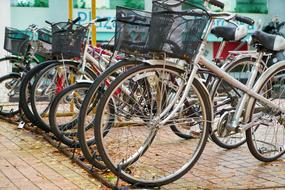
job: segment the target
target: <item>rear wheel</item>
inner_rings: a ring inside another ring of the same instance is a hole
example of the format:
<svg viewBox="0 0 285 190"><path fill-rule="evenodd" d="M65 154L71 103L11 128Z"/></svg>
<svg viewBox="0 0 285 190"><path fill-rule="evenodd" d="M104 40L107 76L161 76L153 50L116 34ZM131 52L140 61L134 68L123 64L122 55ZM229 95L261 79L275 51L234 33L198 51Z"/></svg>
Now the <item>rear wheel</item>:
<svg viewBox="0 0 285 190"><path fill-rule="evenodd" d="M231 149L236 148L240 146L246 142L246 137L245 133L238 133L231 135L226 135L226 127L229 121L230 122L238 104L239 99L243 96L243 92L233 87L223 80L217 80L211 92L212 98L214 104L215 118L219 118L215 122L215 127L212 132L211 136L210 136L213 141L219 146L226 149ZM236 79L245 84L250 76L249 74L254 67L256 59L251 57L247 57L245 58L239 59L230 63L226 66L224 70ZM258 72L257 79L266 68L262 61L262 66Z"/></svg>

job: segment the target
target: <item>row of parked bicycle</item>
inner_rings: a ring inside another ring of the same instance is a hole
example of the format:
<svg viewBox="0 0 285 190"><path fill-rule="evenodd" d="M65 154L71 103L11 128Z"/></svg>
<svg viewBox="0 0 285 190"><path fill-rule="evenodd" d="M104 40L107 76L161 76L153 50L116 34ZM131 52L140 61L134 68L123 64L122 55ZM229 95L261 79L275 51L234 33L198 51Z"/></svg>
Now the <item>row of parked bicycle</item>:
<svg viewBox="0 0 285 190"><path fill-rule="evenodd" d="M155 187L165 185L178 179L188 172L198 160L209 138L219 146L228 149L236 148L247 142L248 147L253 156L263 162L275 161L285 153L285 97L284 93L285 61L282 61L285 48L285 39L275 30L270 34L257 30L251 36L251 45L256 49L252 51L231 51L225 61L221 57L226 42L240 41L249 36L246 25L253 25L254 21L250 18L227 12L212 12L210 6L217 6L223 10L224 4L216 0L205 0L204 6L197 6L186 0L153 0L152 13L123 7L116 7L116 27L114 45L105 44L100 47L91 47L90 42L90 26L96 22L105 22L105 18L93 20L85 25L78 25L79 18L69 22L50 23L51 31L40 29L35 26L29 27L29 33L6 27L5 40L5 49L12 54L0 59L2 63L13 64L14 72L0 78L1 92L1 114L9 118L19 113L25 122L29 122L47 132L53 133L57 139L69 147L81 149L86 160L99 169L108 169L122 180L137 187ZM223 39L217 54L214 60L208 60L204 55L210 33ZM215 19L221 19L227 22L226 26L213 26ZM49 60L42 62L38 61L38 54ZM36 35L38 40L33 40Z"/></svg>

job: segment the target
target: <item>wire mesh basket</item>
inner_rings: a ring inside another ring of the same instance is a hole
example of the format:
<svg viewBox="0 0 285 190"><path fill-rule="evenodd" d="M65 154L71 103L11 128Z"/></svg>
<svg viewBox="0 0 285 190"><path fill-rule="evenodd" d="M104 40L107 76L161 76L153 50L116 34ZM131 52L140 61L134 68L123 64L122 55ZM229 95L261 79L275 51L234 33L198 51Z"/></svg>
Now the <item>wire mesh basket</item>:
<svg viewBox="0 0 285 190"><path fill-rule="evenodd" d="M147 45L148 38L151 18L151 13L145 11L133 9L117 6L116 9L116 18L115 41L115 49L123 52L132 53L141 53L143 54L148 52Z"/></svg>
<svg viewBox="0 0 285 190"><path fill-rule="evenodd" d="M14 28L7 27L5 28L5 32L4 49L7 51L15 55L24 55L27 51L28 47L28 43L30 40L30 36L27 34L26 33Z"/></svg>
<svg viewBox="0 0 285 190"><path fill-rule="evenodd" d="M202 41L201 38L209 20L209 17L206 11L203 10L196 7L192 7L188 2L184 1L173 3L175 1L167 0L154 0L151 20L150 33L148 43L148 47L150 51L157 52L162 52L167 54L174 58L180 58L188 60L193 58L197 53Z"/></svg>
<svg viewBox="0 0 285 190"><path fill-rule="evenodd" d="M87 31L87 30L84 26L74 24L70 26L70 24L65 22L66 23L62 22L61 23L57 23L52 26L52 53L54 56L58 56L62 58L69 58L80 57L81 49L83 48L83 44Z"/></svg>

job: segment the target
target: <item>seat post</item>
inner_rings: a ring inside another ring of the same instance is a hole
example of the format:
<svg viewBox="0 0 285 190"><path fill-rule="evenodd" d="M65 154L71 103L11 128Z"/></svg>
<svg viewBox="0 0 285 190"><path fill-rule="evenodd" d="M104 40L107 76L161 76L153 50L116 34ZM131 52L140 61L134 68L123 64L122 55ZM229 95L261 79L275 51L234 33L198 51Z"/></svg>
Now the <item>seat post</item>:
<svg viewBox="0 0 285 190"><path fill-rule="evenodd" d="M227 42L223 40L220 45L217 53L215 57L215 61L217 64L221 62L220 61L221 55L225 47L226 43Z"/></svg>

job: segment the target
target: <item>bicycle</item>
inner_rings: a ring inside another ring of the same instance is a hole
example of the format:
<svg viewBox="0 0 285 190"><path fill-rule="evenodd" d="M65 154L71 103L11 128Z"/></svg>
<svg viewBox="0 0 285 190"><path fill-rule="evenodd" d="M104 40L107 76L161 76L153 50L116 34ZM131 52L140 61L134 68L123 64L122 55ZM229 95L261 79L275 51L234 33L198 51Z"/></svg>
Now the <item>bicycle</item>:
<svg viewBox="0 0 285 190"><path fill-rule="evenodd" d="M73 144L67 144L70 146L75 145L81 148L85 158L96 167L102 168L101 164L101 159L96 146L90 143L90 139L94 138L94 134L91 132L94 126L94 119L96 112L90 110L91 108L95 108L98 101L96 98L101 96L109 85L106 85L106 81L110 81L114 75L118 77L117 70L121 69L118 62L117 64L109 68L101 75L97 78L91 86L81 105L80 112L78 118L78 137L71 136L69 140ZM229 56L231 57L224 65L226 71L232 70L241 65L246 65L247 61L253 62L255 53L251 53L249 57L244 51L240 57L234 60L233 56ZM60 102L59 97L58 101L53 104L55 110L53 110L49 117L50 121L56 126L59 137L65 138L64 143L69 137L70 133L65 134L65 131L61 128L59 124L54 124L58 122L55 117L56 109L60 109L58 107ZM234 148L239 146L245 142L245 139L242 139L241 142L236 142L229 144L227 144L218 139L220 137L213 133L212 137L215 143L224 148ZM124 19L120 17L119 21L125 23L122 27L120 23L118 28L132 27L132 25L145 27L148 19L137 19L137 21L144 20L146 23L136 23L136 19L132 19L132 22L129 22L128 18ZM122 7L119 7L117 12L124 12L124 15L134 18L140 16L145 16L145 11L140 15L136 12ZM186 133L180 129L176 126L172 125L170 127L175 134L185 139L191 139L191 134ZM140 63L135 59L132 61L124 61L124 65L121 65L122 68L126 67L129 65L136 65ZM221 81L219 79L214 85L213 92L213 96L220 85ZM121 40L118 36L118 40L120 43L132 40L125 36L125 34ZM216 60L219 60L222 51L224 46L225 41L220 47L220 50L216 57ZM246 35L246 31L237 39L235 37L227 38L226 40L238 40L242 38ZM204 75L206 70L200 69L200 74ZM210 86L209 84L212 80L207 80L206 85ZM134 44L137 45L139 44L139 48L143 43L139 43L135 42ZM115 32L119 37L120 31ZM235 28L224 28L226 29L230 29L231 31ZM69 89L75 91L76 87ZM137 50L136 49L133 44L132 49ZM121 94L125 91L120 90ZM145 31L144 27L143 29L139 31ZM68 89L65 93L68 94ZM222 115L222 111L221 113L216 113ZM117 13L117 15L123 15ZM131 26L125 26L130 24ZM238 54L235 51L234 54ZM227 110L223 110L224 113ZM212 77L207 77L209 79ZM222 27L219 29L223 29ZM206 74L210 74L208 72Z"/></svg>
<svg viewBox="0 0 285 190"><path fill-rule="evenodd" d="M57 110L64 110L67 105L68 109L69 105L64 102L66 102L65 97L69 97L70 101L74 101L78 102L77 99L83 99L82 96L76 91L82 91L84 85L86 90L88 85L80 82L65 90L56 97L55 98L51 106L51 110L49 116L50 125L56 135L58 139L62 140L63 143L71 147L79 147L85 150L90 150L90 145L94 144L93 136L89 136L87 144L84 149L80 144L76 136L77 124L77 114L74 114L74 118L71 122L67 121L66 123L56 116L58 112L62 112ZM109 86L110 82L123 71L137 64L142 63L138 60L131 61L127 60L122 60L111 66L106 70L102 73L99 76L94 82L95 83L104 81L105 86ZM120 10L122 11L116 13L121 16L124 22L135 22L140 23L145 22L145 17L146 11L142 16L137 13L142 11L134 11L127 8L122 8L121 6ZM129 36L126 34L132 33L131 30L139 30L134 28L130 30L126 31L124 26L120 25L117 29L115 38L116 44L114 50L121 50L121 46L122 48L126 42L121 40L120 35ZM94 154L93 156L87 153L88 154L84 154L88 161L94 165L99 168L106 168L98 161L94 160ZM137 39L137 44L143 44L145 39L143 37L143 33L140 29L140 32L136 36L132 35L132 39L133 38ZM86 135L91 128L91 126L88 126L82 130L84 130L84 138ZM95 110L96 103L95 102L90 109ZM93 99L96 102L100 95ZM104 87L100 88L103 94ZM70 133L68 132L72 130L75 132ZM119 43L120 48L117 47ZM124 33L120 32L124 30ZM127 55L131 57L131 54ZM95 111L89 111L93 113ZM129 13L132 12L132 14Z"/></svg>
<svg viewBox="0 0 285 190"><path fill-rule="evenodd" d="M81 147L85 157L91 163L95 166L98 166L98 152L95 146L87 142L91 138L89 130L93 128L94 124L93 125L96 112L90 112L89 109L95 107L98 101L95 101L96 97L100 97L104 92L108 86L104 84L110 80L116 71L120 69L119 65L110 68L96 79L85 97L83 102L81 105L80 114L78 118L78 133L79 145L76 139L73 143ZM129 31L123 28L141 27L138 31L147 31L146 27L148 26L149 20L140 18L140 17L148 15L144 11L140 12L131 10L123 7L117 7L117 15L120 15L116 22L120 22L116 32L118 43L114 45L119 47L120 50L129 47L125 45L130 43L131 39L126 35L120 36L120 31ZM235 60L233 55L229 57L231 58L225 61L224 68L227 72L233 70L240 65L250 63L255 60L254 53L251 53L249 57L245 52ZM248 33L244 31L240 32L240 28L229 27L219 27L218 30L230 30L233 35L237 29L237 37L227 35L221 45L215 60L216 63L221 63L219 60L226 41L235 40L237 41L243 38ZM239 146L245 142L245 138L239 138L242 140L229 143L223 142L219 139L220 137L213 132L212 137L213 141L218 145L224 148L234 148ZM182 138L187 139L191 138L190 130L177 127L179 126L172 125L170 127L175 134ZM139 43L135 42L132 46L132 51L136 51L136 49L140 49L145 43L144 41ZM222 84L219 79L213 86L212 92L214 97L218 88ZM207 76L206 86L212 87L212 79L216 79L216 77ZM133 64L135 65L139 63L135 60L126 62L122 67ZM199 72L202 76L206 74L210 75L212 74L201 68ZM49 118L54 123L56 123L56 118L54 118L55 110ZM216 34L220 37L224 37L223 33L220 32ZM61 131L63 138L70 138ZM226 110L222 111L216 115L222 115ZM122 15L128 15L128 17L122 17ZM119 44L125 44L122 48ZM142 38L133 38L137 40ZM61 130L58 127L57 132ZM133 18L130 22L129 18ZM234 52L232 53L236 54L238 53Z"/></svg>
<svg viewBox="0 0 285 190"><path fill-rule="evenodd" d="M40 52L40 46L42 51L44 49L42 45L43 43L48 44L44 46L48 49L48 45L51 43L49 39L49 33L44 29L39 28L35 25L31 25L24 31L20 31L14 28L5 27L5 38L4 49L8 52L12 54L0 59L0 62L4 62L8 65L13 65L13 72L3 76L0 78L0 82L4 85L1 85L1 94L3 95L0 108L0 114L7 117L13 117L19 113L18 103L19 105L19 89L21 81L23 77L32 67L40 62L37 57L39 53L42 58L49 58L49 52L41 53ZM35 39L38 34L38 40Z"/></svg>
<svg viewBox="0 0 285 190"><path fill-rule="evenodd" d="M255 157L263 161L273 161L284 154L284 141L282 145L282 131L277 134L272 133L273 138L262 144L267 146L264 152L254 145L259 142L255 133L261 129L261 124L269 124L271 115L273 122L282 122L282 114L284 110L275 104L280 98L273 102L268 99L279 96L272 92L276 89L276 81L272 82L271 78L280 77L284 70L284 61L275 64L262 74L256 82L253 88L247 87L252 85L256 76L257 68L253 73L247 86L238 81L202 56L207 42L207 37L214 19L218 18L228 20L235 19L252 25L253 20L230 13L215 13L205 10L199 12L193 11L183 12L173 11L170 6L160 3L168 9L152 15L152 19L156 19L155 14L160 18L172 18L171 15L183 14L191 14L199 21L205 21L203 25L199 22L199 28L193 28L205 31L201 42L197 44L198 50L193 52L195 48L183 54L185 49L180 48L180 54L175 54L165 47L163 38L159 38L158 29L174 33L164 26L160 27L157 21L154 29L156 33L149 32L151 37L161 39L161 43L153 44L152 49L173 56L186 59L191 63L186 70L176 65L170 65L163 61L156 60L130 69L125 73L119 76L109 87L100 101L97 109L95 121L95 134L96 144L101 157L108 168L123 180L136 186L145 187L161 186L176 180L190 170L199 158L205 146L211 127L213 119L213 111L211 99L203 83L196 77L199 66L199 62L219 77L234 87L245 93L239 101L238 111L234 115L231 123L226 125L227 135L240 131L246 130L248 147ZM256 31L255 38L259 55L255 67L259 66L263 53L258 50L276 51L285 49L282 45L285 40L277 36L272 36ZM120 97L114 92L133 82L139 86L145 81L149 81L152 85L150 89L154 95L145 100L143 105L139 104L135 98L141 96L140 88L133 89L130 93L138 96ZM173 123L187 125L200 131L190 140L181 142L167 131ZM114 120L105 137L105 126L109 124L104 118L109 114L107 107L112 98L116 98L116 106L121 108L116 110L116 115L108 115L121 118ZM195 31L194 39L199 39L200 32ZM185 101L191 102L191 107L185 108ZM240 117L244 111L243 123L239 123ZM217 1L209 1L209 3L220 5ZM259 121L257 120L264 115L260 112L268 115ZM144 105L149 105L149 109L145 109ZM273 46L275 41L280 42ZM266 153L272 154L267 157ZM165 168L166 163L170 164ZM172 97L167 96L172 93ZM182 117L178 114L182 112ZM267 140L262 138L263 142Z"/></svg>
<svg viewBox="0 0 285 190"><path fill-rule="evenodd" d="M66 86L72 83L70 79L75 82L75 76L77 76L79 80L85 79L92 80L96 78L99 71L106 67L100 63L102 61L106 63L106 65L110 63L114 63L114 60L110 59L110 55L105 55L101 56L101 51L103 50L94 49L88 46L86 39L90 39L89 38L89 34L90 26L93 22L102 22L106 20L106 18L102 19L98 19L91 22L85 27L80 26L79 29L84 29L88 35L87 38L83 35L85 40L83 53L82 62L68 60L64 60L54 61L54 64L48 63L43 66L36 68L28 74L30 75L24 79L23 91L21 91L23 95L23 99L22 106L24 110L25 114L31 122L47 131L50 131L48 121L44 119L48 116L48 111L51 103L54 96L58 93ZM27 102L24 98L27 94L24 90L26 85L39 70L42 73L35 80L32 87L31 94L31 105L29 106ZM80 56L81 43L77 43L76 47L70 47L71 48L75 48L70 56L67 48L63 49L58 47L54 50L59 50L63 51L63 57L67 56L68 57ZM57 25L62 25L62 23L57 23L54 27L58 28ZM80 19L78 18L72 22L74 24ZM53 81L57 81L61 85L56 85ZM59 35L67 30L60 30ZM39 103L42 101L47 103L44 105ZM73 37L71 36L67 36L69 40ZM61 55L61 51L60 53L54 52L58 55ZM60 73L60 75L56 74ZM70 26L66 27L69 28Z"/></svg>

